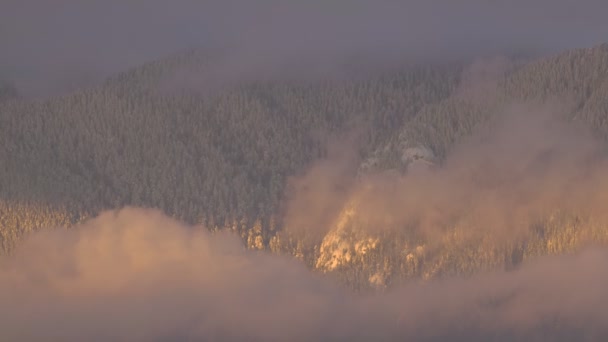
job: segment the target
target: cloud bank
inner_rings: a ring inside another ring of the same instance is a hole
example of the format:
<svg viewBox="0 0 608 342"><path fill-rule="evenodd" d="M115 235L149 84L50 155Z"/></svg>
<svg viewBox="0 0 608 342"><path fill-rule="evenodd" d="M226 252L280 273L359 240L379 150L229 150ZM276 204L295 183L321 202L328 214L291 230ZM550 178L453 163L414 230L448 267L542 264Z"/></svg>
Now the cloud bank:
<svg viewBox="0 0 608 342"><path fill-rule="evenodd" d="M0 77L14 80L23 92L31 94L48 94L94 83L113 73L190 48L199 47L207 51L224 50L224 57L213 67L219 79L271 77L307 77L339 73L337 65L346 58L367 62L379 69L406 60L439 61L522 51L548 52L568 48L593 45L603 41L608 34L608 27L603 14L608 12L608 5L602 0L517 0L506 3L475 0L453 1L439 0L376 1L372 2L337 0L329 1L225 0L221 1L103 0L80 1L74 0L4 0L0 12Z"/></svg>
<svg viewBox="0 0 608 342"><path fill-rule="evenodd" d="M317 267L324 271L359 270L353 277L366 283L379 278L382 286L413 277L434 278L447 274L474 274L480 271L514 267L539 255L571 253L587 246L608 244L608 216L604 207L608 201L608 156L605 142L595 137L589 128L567 119L571 108L561 100L546 103L493 105L484 109L494 112L475 129L470 137L463 138L451 148L446 159L433 165L428 162L410 160L407 172L379 170L356 175L352 172L353 163L346 158L348 151L313 164L308 172L291 180L296 186L286 213L284 238L306 236L305 245L315 255ZM405 158L409 152L407 147L396 147L397 158ZM324 211L310 210L310 203L321 205ZM425 145L412 136L409 146ZM428 132L442 128L413 126ZM463 118L450 122L449 126L462 125ZM463 98L471 98L467 92L463 92ZM442 139L450 133L440 132Z"/></svg>
<svg viewBox="0 0 608 342"><path fill-rule="evenodd" d="M601 338L608 332L608 294L604 290L608 284L608 252L601 250L588 251L576 256L541 259L516 271L487 274L468 279L450 279L425 285L409 285L388 293L369 296L354 295L310 272L300 263L280 257L244 250L236 237L225 234L211 235L199 227L186 226L156 211L129 208L107 213L69 230L49 230L37 233L19 248L16 254L0 260L0 337L4 340L32 341L41 340L81 341L86 340L144 341L249 340L279 341L292 340L435 340L474 340L526 338L549 338L555 340L575 337L580 340Z"/></svg>
<svg viewBox="0 0 608 342"><path fill-rule="evenodd" d="M464 139L453 148L442 165L428 172L414 172L396 180L376 175L370 176L371 190L363 190L362 209L370 204L369 213L390 214L397 225L405 225L403 220L418 220L421 230L431 231L439 227L447 228L452 224L461 220L495 234L502 232L511 236L530 228L533 222L560 210L594 218L605 223L604 205L608 199L608 185L604 176L608 170L608 159L605 142L595 138L588 128L566 121L564 117L568 111L567 107L555 104L534 105L528 104L505 105L498 114L473 132L472 136ZM369 189L368 183L363 182L363 189Z"/></svg>

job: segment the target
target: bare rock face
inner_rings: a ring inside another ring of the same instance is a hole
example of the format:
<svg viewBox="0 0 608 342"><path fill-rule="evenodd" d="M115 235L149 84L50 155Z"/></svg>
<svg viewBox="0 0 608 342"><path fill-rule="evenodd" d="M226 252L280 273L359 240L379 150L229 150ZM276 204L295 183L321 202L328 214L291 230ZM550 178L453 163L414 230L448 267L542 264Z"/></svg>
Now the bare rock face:
<svg viewBox="0 0 608 342"><path fill-rule="evenodd" d="M403 163L407 166L407 170L410 171L425 170L435 165L435 160L436 158L432 150L426 147L422 146L414 147L405 148L402 154L401 159Z"/></svg>
<svg viewBox="0 0 608 342"><path fill-rule="evenodd" d="M389 144L383 148L378 150L360 164L359 169L359 173L363 175L390 169L398 170L402 173L407 172L416 172L420 170L428 170L436 165L437 158L434 152L428 147L421 145L416 145L412 146L406 141L402 141L401 143Z"/></svg>
<svg viewBox="0 0 608 342"><path fill-rule="evenodd" d="M422 146L412 147L406 148L403 152L402 157L402 161L407 163L410 162L421 161L421 160L425 161L432 162L435 158L433 151L426 147Z"/></svg>

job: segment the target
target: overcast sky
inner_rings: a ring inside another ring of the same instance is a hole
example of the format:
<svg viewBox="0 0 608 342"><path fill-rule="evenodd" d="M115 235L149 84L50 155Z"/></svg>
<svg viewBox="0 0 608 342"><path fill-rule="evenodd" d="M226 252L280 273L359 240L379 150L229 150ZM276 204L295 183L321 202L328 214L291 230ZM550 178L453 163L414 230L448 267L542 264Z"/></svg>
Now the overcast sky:
<svg viewBox="0 0 608 342"><path fill-rule="evenodd" d="M380 65L406 59L442 59L502 53L523 49L546 51L594 45L608 38L608 21L604 19L608 10L608 2L600 0L521 0L499 1L467 0L406 0L402 1L320 0L305 1L283 0L224 0L220 1L168 0L3 0L0 4L0 78L13 79L24 91L39 92L59 88L63 85L91 82L121 70L191 47L229 47L232 55L227 57L235 70L268 69L276 65L302 64L328 69L346 55L358 54Z"/></svg>

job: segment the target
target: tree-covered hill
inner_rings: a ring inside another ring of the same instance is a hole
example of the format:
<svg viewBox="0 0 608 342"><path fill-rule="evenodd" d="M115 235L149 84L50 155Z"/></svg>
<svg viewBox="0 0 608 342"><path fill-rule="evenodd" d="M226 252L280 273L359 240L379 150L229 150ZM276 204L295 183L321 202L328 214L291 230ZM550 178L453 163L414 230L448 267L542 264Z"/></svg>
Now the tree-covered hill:
<svg viewBox="0 0 608 342"><path fill-rule="evenodd" d="M324 142L330 134L338 133L356 119L370 126L366 139L372 145L381 141L402 122L425 105L448 97L455 87L459 76L459 69L424 67L362 81L303 84L264 83L235 86L220 93L208 94L195 91L165 92L158 89L164 74L170 74L175 62L171 59L165 67L161 61L115 76L102 86L42 101L12 100L0 106L0 134L2 141L1 197L5 200L44 203L62 203L78 212L96 213L100 210L130 205L161 208L170 214L191 222L205 222L220 226L243 219L267 218L276 209L282 195L286 177L295 174L324 153Z"/></svg>
<svg viewBox="0 0 608 342"><path fill-rule="evenodd" d="M214 67L196 52L148 64L112 77L100 86L42 100L20 99L12 89L0 90L0 198L2 205L0 239L4 250L10 250L23 233L47 225L69 225L103 210L128 206L155 207L188 222L203 223L211 229L227 227L238 231L251 245L293 254L306 253L310 266L322 265L321 242L307 250L290 239L274 237L282 228L284 197L288 179L305 172L312 162L327 155L327 144L330 139L358 128L357 150L361 171L371 173L389 169L406 170L410 159L404 157L407 148L418 148L432 156L433 162L440 165L449 157L454 146L498 113L506 103L543 101L553 98L566 99L573 105L566 117L585 123L605 139L608 135L608 43L594 48L575 50L525 63L508 60L477 69L475 65L416 65L363 78L298 82L282 80L236 83L212 92L203 87L207 68ZM389 263L390 273L416 277L424 275L434 265L405 267L414 259L416 249L404 254L405 262L395 261L394 253L404 253L398 245L384 245L381 240L375 256L353 260L347 267L349 281L361 282L365 262ZM202 70L197 81L182 88L168 81L175 74L194 67ZM467 272L504 263L511 250L501 250L481 264L465 266ZM443 273L459 273L461 262L442 260ZM559 236L560 228L553 225L549 228ZM49 220L39 219L48 212ZM397 241L388 234L386 240Z"/></svg>

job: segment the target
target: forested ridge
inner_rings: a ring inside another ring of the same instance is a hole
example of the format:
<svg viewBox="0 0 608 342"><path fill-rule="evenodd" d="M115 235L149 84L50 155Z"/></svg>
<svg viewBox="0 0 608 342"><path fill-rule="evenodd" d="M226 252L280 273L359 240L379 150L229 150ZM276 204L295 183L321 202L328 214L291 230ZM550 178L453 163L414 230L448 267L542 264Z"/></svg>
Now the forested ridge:
<svg viewBox="0 0 608 342"><path fill-rule="evenodd" d="M2 106L1 113L3 177L2 198L8 201L62 203L77 212L94 213L100 210L128 205L162 208L168 213L190 222L203 222L211 226L222 226L246 219L252 222L271 215L280 200L286 179L323 154L327 137L343 128L352 120L360 117L374 127L366 137L370 143L382 141L383 136L426 104L438 101L451 93L459 73L450 69L422 68L368 81L306 85L276 84L250 84L236 87L219 94L189 93L161 93L153 85L162 77L163 65L160 61L119 75L100 87L42 101L7 101Z"/></svg>
<svg viewBox="0 0 608 342"><path fill-rule="evenodd" d="M488 80L464 82L472 67L468 64L412 66L400 70L354 80L319 80L301 83L286 81L245 82L213 91L175 88L165 81L185 64L211 68L197 52L154 62L109 78L103 85L52 98L33 100L19 97L13 86L0 86L0 240L4 251L10 251L24 233L46 226L69 226L103 210L131 206L159 208L170 215L190 223L201 223L211 229L234 229L252 247L302 255L309 265L325 271L320 238L316 246L304 246L280 233L284 228L281 208L289 178L303 173L316 161L326 156L329 140L358 128L356 147L362 173L392 170L406 172L409 161L402 157L408 147L429 150L434 164L441 165L454 146L495 115L506 103L565 99L573 105L566 119L586 123L600 138L608 139L608 43L589 49L579 49L527 62L504 61ZM409 244L406 250L400 242L412 237L397 237L385 232L384 241L371 242L373 253L350 257L346 266L336 268L348 284L372 283L378 269L387 269L380 282L387 283L391 279L467 273L518 263L526 256L565 252L576 249L577 224L588 219L565 214L540 222L539 234L524 245L518 242L484 251L484 241L477 241L478 249L466 249L454 242L455 251L439 261L425 254L422 242ZM606 227L594 223L591 234L597 242L606 242ZM561 241L559 248L545 244L549 238ZM347 238L358 241L367 237Z"/></svg>

